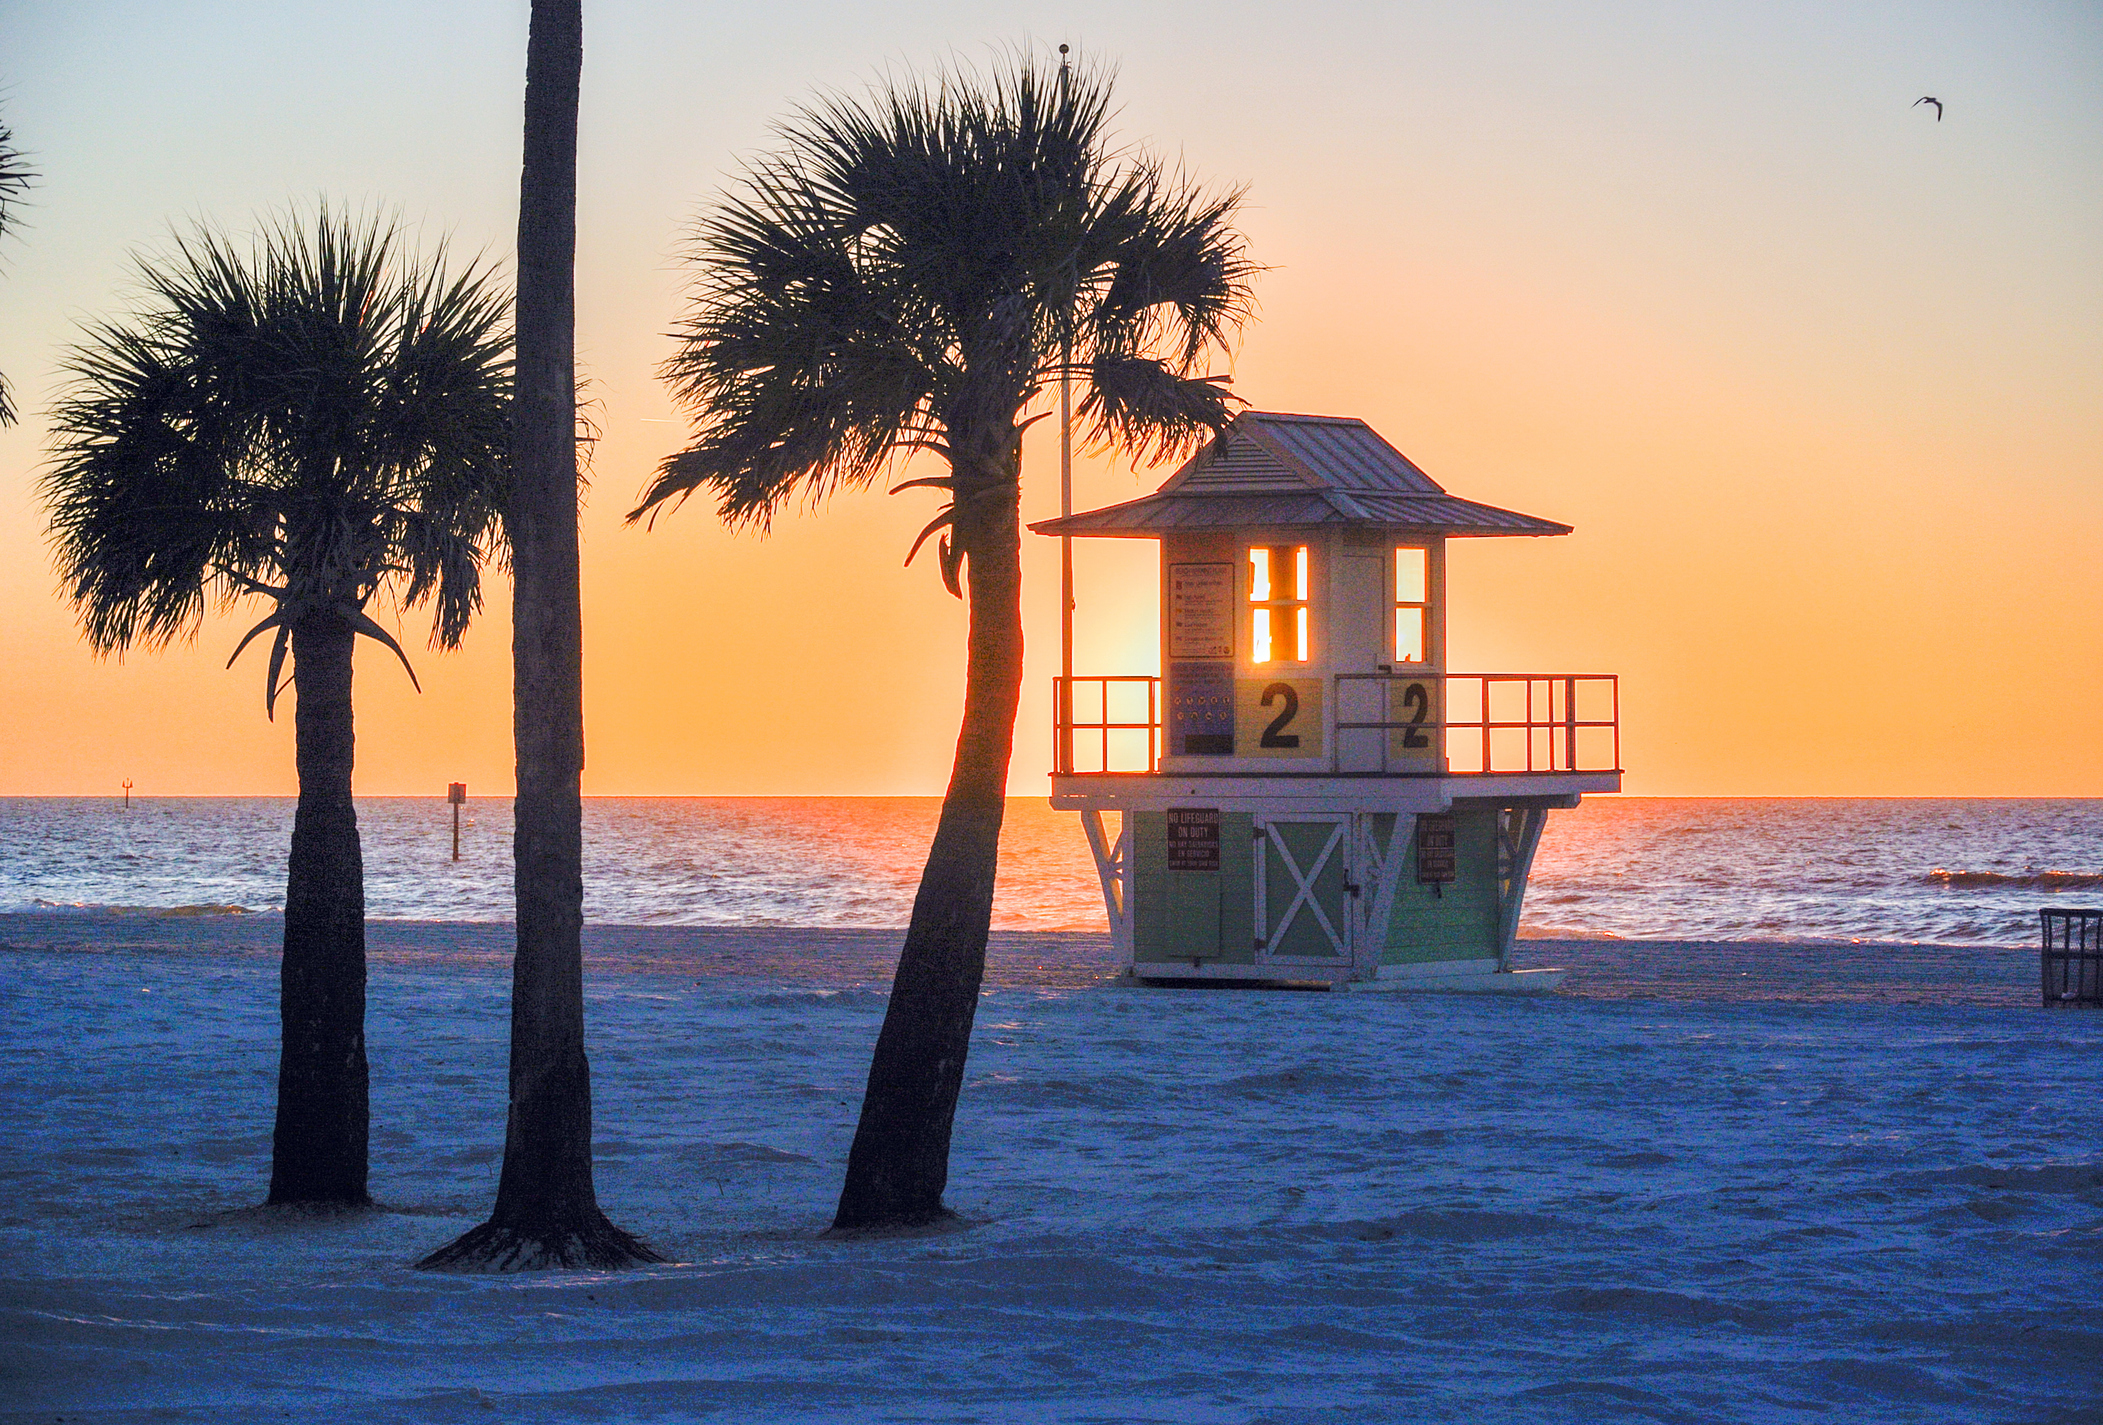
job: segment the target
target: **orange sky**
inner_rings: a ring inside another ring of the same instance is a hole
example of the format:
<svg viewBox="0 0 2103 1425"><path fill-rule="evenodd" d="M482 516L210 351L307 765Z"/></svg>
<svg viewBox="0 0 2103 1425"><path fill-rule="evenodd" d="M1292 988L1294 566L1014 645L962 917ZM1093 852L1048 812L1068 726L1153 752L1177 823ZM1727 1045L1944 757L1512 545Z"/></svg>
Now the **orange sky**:
<svg viewBox="0 0 2103 1425"><path fill-rule="evenodd" d="M1575 524L1570 538L1455 542L1449 619L1455 670L1619 672L1629 791L1662 794L2103 796L2103 21L2091 6L2026 6L1864 7L1441 6L1183 7L1135 21L1122 7L941 6L911 20L804 2L750 15L588 1L579 335L604 430L586 522L588 792L614 794L939 792L960 706L962 612L927 567L899 568L928 494L851 496L762 540L725 534L697 504L641 532L618 519L681 430L653 373L676 309L681 225L797 97L906 61L1039 35L1119 57L1126 133L1179 153L1200 175L1247 181L1262 310L1233 361L1238 391L1263 408L1362 416L1455 493ZM46 176L0 270L0 357L29 418L0 437L0 794L291 792L290 720L263 721L260 658L221 669L243 622L215 619L192 647L98 664L55 599L33 491L57 352L81 317L123 310L127 254L188 214L234 224L296 197L388 204L463 249L509 249L524 5L282 5L0 5L0 113ZM423 696L372 646L359 659L360 791L509 790L507 631L500 598L459 655L416 653ZM1152 544L1080 544L1080 672L1155 669ZM1056 543L1031 540L1030 661L1012 790L1042 792L1056 638ZM1167 475L1084 460L1079 506L1130 498ZM1056 453L1043 426L1026 464L1026 515L1056 512Z"/></svg>

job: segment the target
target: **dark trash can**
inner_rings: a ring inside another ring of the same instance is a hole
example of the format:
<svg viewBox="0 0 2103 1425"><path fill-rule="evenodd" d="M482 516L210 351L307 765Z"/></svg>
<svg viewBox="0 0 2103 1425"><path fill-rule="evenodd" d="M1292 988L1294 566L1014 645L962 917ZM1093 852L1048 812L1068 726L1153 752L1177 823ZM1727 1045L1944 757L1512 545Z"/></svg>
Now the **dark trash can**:
<svg viewBox="0 0 2103 1425"><path fill-rule="evenodd" d="M2086 1006L2103 1008L2103 909L2044 909L2040 912L2042 924L2042 1001L2046 1007Z"/></svg>

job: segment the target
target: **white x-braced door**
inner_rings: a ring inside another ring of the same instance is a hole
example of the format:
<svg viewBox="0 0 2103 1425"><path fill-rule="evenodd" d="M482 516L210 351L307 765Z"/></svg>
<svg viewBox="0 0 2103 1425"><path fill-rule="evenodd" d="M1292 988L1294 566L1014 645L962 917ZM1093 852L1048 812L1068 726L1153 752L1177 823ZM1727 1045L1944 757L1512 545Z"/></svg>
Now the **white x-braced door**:
<svg viewBox="0 0 2103 1425"><path fill-rule="evenodd" d="M1276 819L1258 817L1255 824L1254 867L1255 924L1260 938L1258 962L1332 963L1350 962L1355 917L1352 901L1357 888L1352 873L1351 817L1345 815L1308 814Z"/></svg>

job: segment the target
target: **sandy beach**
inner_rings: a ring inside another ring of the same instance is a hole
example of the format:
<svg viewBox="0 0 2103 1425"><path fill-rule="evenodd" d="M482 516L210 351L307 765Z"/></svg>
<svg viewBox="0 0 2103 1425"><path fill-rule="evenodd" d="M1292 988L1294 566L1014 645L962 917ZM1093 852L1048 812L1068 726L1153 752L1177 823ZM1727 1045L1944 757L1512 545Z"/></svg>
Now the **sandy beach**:
<svg viewBox="0 0 2103 1425"><path fill-rule="evenodd" d="M676 1263L632 1274L465 1279L413 1272L406 1263L477 1219L490 1201L502 1134L507 927L373 925L374 1214L292 1223L254 1214L267 1169L275 1026L271 919L24 916L0 919L4 1095L5 1421L891 1420L988 1421L2064 1421L2101 1419L2096 1279L2103 1262L2103 1170L2091 1105L2103 1016L2022 1009L2035 960L2010 952L1796 946L1854 971L1844 1002L1746 1002L1784 948L1533 941L1534 962L1581 963L1592 993L1540 1000L1100 989L1108 952L1094 936L997 936L959 1128L950 1201L982 1225L951 1237L869 1244L823 1242L896 933L593 928L590 992L601 1200ZM1633 968L1678 964L1680 998L1625 998Z"/></svg>
<svg viewBox="0 0 2103 1425"><path fill-rule="evenodd" d="M1694 999L1724 1002L1842 1002L2027 1007L2037 1001L2036 951L2027 947L1807 941L1742 941L1521 938L1515 966L1567 966L1575 971L1565 993L1578 998ZM891 929L587 924L583 939L588 971L654 973L697 980L735 978L837 988L888 989L901 933ZM278 954L283 922L273 915L57 913L0 913L0 948L242 960ZM1106 934L996 930L989 941L987 987L1081 989L1104 982L1116 969ZM457 964L508 973L513 935L507 923L373 920L367 926L368 955L377 975L388 965Z"/></svg>

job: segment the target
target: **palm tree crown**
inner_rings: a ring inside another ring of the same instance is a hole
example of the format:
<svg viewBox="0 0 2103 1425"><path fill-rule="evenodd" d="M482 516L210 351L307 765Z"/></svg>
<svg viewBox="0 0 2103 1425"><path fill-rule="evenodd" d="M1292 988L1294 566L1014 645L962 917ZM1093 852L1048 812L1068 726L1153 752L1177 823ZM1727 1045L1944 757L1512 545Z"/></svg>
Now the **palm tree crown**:
<svg viewBox="0 0 2103 1425"><path fill-rule="evenodd" d="M880 91L865 106L838 100L805 109L783 129L784 151L755 165L742 190L703 220L696 239L697 293L666 375L701 425L693 446L666 459L635 516L706 486L726 518L763 524L786 498L869 484L894 456L924 449L944 457L961 489L1005 483L1021 415L1065 369L1084 384L1080 413L1099 442L1158 457L1225 423L1231 398L1200 370L1208 348L1222 346L1249 311L1251 265L1230 223L1240 192L1203 192L1154 158L1111 149L1109 73L1086 68L1048 74L1025 58L984 84L959 75Z"/></svg>
<svg viewBox="0 0 2103 1425"><path fill-rule="evenodd" d="M292 625L326 613L402 652L364 609L375 593L387 589L405 606L434 603L433 646L454 647L481 603L479 564L500 543L511 357L507 302L478 266L453 276L405 251L393 227L321 213L308 233L289 219L262 232L246 254L210 229L178 239L168 262L141 262L144 307L129 325L96 323L65 365L73 383L54 410L55 457L42 482L62 579L98 652L161 645L196 628L207 605L260 593L277 607L252 633L277 628L267 692L273 702Z"/></svg>

